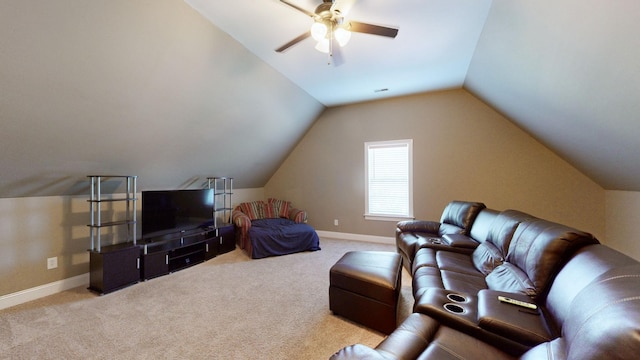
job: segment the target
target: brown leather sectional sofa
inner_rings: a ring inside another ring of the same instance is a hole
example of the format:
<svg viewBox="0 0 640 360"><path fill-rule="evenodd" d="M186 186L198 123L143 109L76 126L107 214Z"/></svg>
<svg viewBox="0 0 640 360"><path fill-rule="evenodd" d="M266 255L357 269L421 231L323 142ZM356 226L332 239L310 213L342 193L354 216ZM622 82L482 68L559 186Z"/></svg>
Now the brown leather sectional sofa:
<svg viewBox="0 0 640 360"><path fill-rule="evenodd" d="M396 234L397 247L406 268L413 275L414 312L374 349L358 344L341 349L331 359L580 359L636 359L640 354L640 262L599 243L591 234L513 210L499 211L488 209L481 203L454 201L445 208L440 222L426 221L408 221L398 223ZM527 307L500 301L499 296L524 302Z"/></svg>

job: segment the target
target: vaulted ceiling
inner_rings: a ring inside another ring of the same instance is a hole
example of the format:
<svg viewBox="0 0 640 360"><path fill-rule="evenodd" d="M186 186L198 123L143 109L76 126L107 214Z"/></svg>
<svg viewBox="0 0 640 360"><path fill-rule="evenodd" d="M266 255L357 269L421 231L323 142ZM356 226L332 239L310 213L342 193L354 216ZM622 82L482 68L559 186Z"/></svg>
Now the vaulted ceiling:
<svg viewBox="0 0 640 360"><path fill-rule="evenodd" d="M345 17L345 23L352 20L378 25L398 28L398 35L394 38L354 32L348 44L342 48L335 46L341 57L337 61L329 60L328 55L315 50L316 43L311 37L280 53L273 51L301 34L308 33L314 19L279 0L238 0L223 3L210 0L184 0L214 24L230 35L253 53L306 91L323 104L328 106L443 89L458 88L462 86L491 4L491 0L405 0L399 1L377 0L336 0L335 5ZM312 13L323 0L285 0Z"/></svg>
<svg viewBox="0 0 640 360"><path fill-rule="evenodd" d="M310 38L279 54L273 50L308 30L312 18L277 0L101 0L88 2L80 0L9 0L0 2L0 197L7 197L86 193L85 174L116 172L140 175L143 189L195 186L206 176L231 174L238 179L237 187L261 187L326 107L402 95L462 87L479 97L607 189L640 191L640 120L640 44L638 18L640 7L635 1L415 0L344 0L349 19L400 29L395 39L356 32L329 66L327 55L316 51ZM288 0L311 12L321 1Z"/></svg>
<svg viewBox="0 0 640 360"><path fill-rule="evenodd" d="M335 7L348 9L346 18L386 26L396 26L400 31L395 39L355 33L348 45L341 49L343 61L339 66L326 66L325 55L315 50L312 38L302 41L283 54L273 50L308 29L314 20L278 0L238 0L223 6L215 0L185 0L193 7L259 57L327 106L418 92L464 87L488 103L607 189L640 190L640 90L640 27L637 20L640 15L640 5L632 0L611 2L566 0L561 1L489 0L335 0ZM285 0L312 12L321 0Z"/></svg>

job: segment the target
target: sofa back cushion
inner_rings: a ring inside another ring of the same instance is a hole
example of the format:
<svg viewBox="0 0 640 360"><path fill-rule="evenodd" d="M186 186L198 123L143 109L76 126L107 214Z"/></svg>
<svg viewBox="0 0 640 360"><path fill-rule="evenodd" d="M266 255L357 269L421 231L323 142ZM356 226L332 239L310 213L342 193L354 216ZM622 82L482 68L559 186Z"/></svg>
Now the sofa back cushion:
<svg viewBox="0 0 640 360"><path fill-rule="evenodd" d="M524 294L535 298L536 292L535 285L529 278L526 273L516 266L507 262L505 262L494 269L486 276L485 281L488 288L492 290Z"/></svg>
<svg viewBox="0 0 640 360"><path fill-rule="evenodd" d="M545 306L549 315L553 322L553 324L558 332L567 317L572 302L579 292L583 290L587 285L602 274L615 268L637 264L637 261L609 247L599 244L595 244L586 246L578 250L557 274L552 283L545 301Z"/></svg>
<svg viewBox="0 0 640 360"><path fill-rule="evenodd" d="M533 219L522 222L517 228L510 243L508 252L505 260L522 270L534 284L535 292L532 296L537 297L544 295L559 270L574 253L578 249L586 245L599 243L592 235L563 225L540 219Z"/></svg>
<svg viewBox="0 0 640 360"><path fill-rule="evenodd" d="M268 219L279 218L279 216L276 210L273 205L274 204L268 203L263 203L263 219Z"/></svg>
<svg viewBox="0 0 640 360"><path fill-rule="evenodd" d="M499 249L495 247L496 246L489 242L483 242L473 251L472 256L472 261L476 269L485 275L490 274L493 270L504 262L504 258L503 255Z"/></svg>
<svg viewBox="0 0 640 360"><path fill-rule="evenodd" d="M453 201L444 208L440 221L441 225L440 230L440 236L445 234L458 233L468 235L471 227L479 211L485 208L484 203L475 202Z"/></svg>
<svg viewBox="0 0 640 360"><path fill-rule="evenodd" d="M513 236L519 224L523 221L534 218L533 216L516 210L506 210L501 212L496 217L492 223L487 235L486 240L496 246L500 251L503 257L506 257Z"/></svg>
<svg viewBox="0 0 640 360"><path fill-rule="evenodd" d="M250 220L277 218L289 218L291 210L293 209L289 201L279 200L270 198L265 202L260 200L241 203L238 207L242 212L248 216Z"/></svg>
<svg viewBox="0 0 640 360"><path fill-rule="evenodd" d="M518 225L524 220L533 218L532 216L522 212L514 210L507 210L491 215L489 219L484 219L484 213L490 209L484 209L478 215L471 230L473 235L474 228L481 226L475 224L482 220L485 225L491 221L486 230L485 238L479 246L474 251L472 255L472 260L476 268L485 275L489 275L493 270L504 262L512 238ZM514 284L518 283L517 278L507 279L502 277L512 272L507 269L502 269L501 275L496 274L491 280L496 287L495 290L507 291L504 285L508 283ZM518 292L526 292L528 284L525 286L518 287ZM513 290L513 286L509 286L510 289Z"/></svg>
<svg viewBox="0 0 640 360"><path fill-rule="evenodd" d="M267 200L267 204L272 206L275 213L273 217L275 217L288 218L289 212L290 207L291 209L291 203L288 201L281 200L270 198Z"/></svg>
<svg viewBox="0 0 640 360"><path fill-rule="evenodd" d="M249 202L244 202L239 205L241 211L246 214L249 218L251 220L261 219L264 218L264 209L265 203L262 201L253 201Z"/></svg>
<svg viewBox="0 0 640 360"><path fill-rule="evenodd" d="M569 309L569 313L563 326L562 335L564 339L567 353L566 360L619 359L636 359L640 353L640 296L640 264L616 268L606 273L588 285L576 296Z"/></svg>
<svg viewBox="0 0 640 360"><path fill-rule="evenodd" d="M470 237L480 243L484 242L487 238L491 227L494 221L500 212L492 209L485 208L480 210L477 215L471 226L469 233L470 233Z"/></svg>

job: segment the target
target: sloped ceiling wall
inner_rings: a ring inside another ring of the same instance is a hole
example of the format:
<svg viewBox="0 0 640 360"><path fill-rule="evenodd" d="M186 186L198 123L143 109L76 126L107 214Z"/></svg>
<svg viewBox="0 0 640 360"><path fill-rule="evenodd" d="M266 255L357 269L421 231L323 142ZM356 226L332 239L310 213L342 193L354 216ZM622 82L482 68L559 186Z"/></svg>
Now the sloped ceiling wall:
<svg viewBox="0 0 640 360"><path fill-rule="evenodd" d="M606 189L640 191L640 142L638 138L640 131L640 40L638 22L640 7L637 1L594 1L567 0L561 1L494 0L465 81L464 87L504 114L522 128L552 149Z"/></svg>
<svg viewBox="0 0 640 360"><path fill-rule="evenodd" d="M227 35L213 26L182 1L168 0L129 1L125 0L61 0L51 1L22 0L0 2L0 142L0 197L87 194L87 174L122 174L139 176L139 189L199 187L207 176L234 176L238 188L262 187L324 108L319 102L264 63Z"/></svg>
<svg viewBox="0 0 640 360"><path fill-rule="evenodd" d="M236 188L262 187L323 110L322 104L265 63L180 0L57 0L53 1L9 0L0 3L0 197L13 197L88 193L86 175L98 173L138 174L140 189L198 187L208 175L236 177ZM564 1L494 0L463 86L506 116L608 190L640 190L640 168L638 164L640 124L637 117L640 112L640 40L637 23L638 5L631 0L613 2L568 0Z"/></svg>

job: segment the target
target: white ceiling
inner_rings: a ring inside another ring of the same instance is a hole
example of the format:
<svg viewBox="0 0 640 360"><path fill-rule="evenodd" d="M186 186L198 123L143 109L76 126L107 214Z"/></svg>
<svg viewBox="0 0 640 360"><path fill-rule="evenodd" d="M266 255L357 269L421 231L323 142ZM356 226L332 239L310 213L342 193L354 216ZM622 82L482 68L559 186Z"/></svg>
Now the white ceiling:
<svg viewBox="0 0 640 360"><path fill-rule="evenodd" d="M307 39L281 54L274 50L307 30L312 22L311 18L277 0L237 0L229 2L210 0L184 0L214 24L324 105L331 106L407 94L463 87L478 96L606 189L640 191L640 120L640 46L639 3L635 0L609 2L592 0L538 0L338 0L338 6L351 5L347 19L400 28L396 39L355 33L347 46L342 49L344 65L327 67L327 56L315 50L313 39ZM288 0L312 12L322 0Z"/></svg>
<svg viewBox="0 0 640 360"><path fill-rule="evenodd" d="M462 87L478 40L491 4L491 0L359 0L337 0L337 8L351 7L345 18L372 24L399 28L398 37L392 38L360 33L353 33L351 40L341 51L342 61L340 65L328 65L328 56L314 49L316 43L310 37L279 54L275 49L307 31L313 22L312 18L277 0L238 0L230 1L202 0L184 0L215 25L235 39L260 58L326 106L330 106L429 91ZM312 12L323 1L319 0L290 0L290 2ZM375 92L381 88L389 91Z"/></svg>

